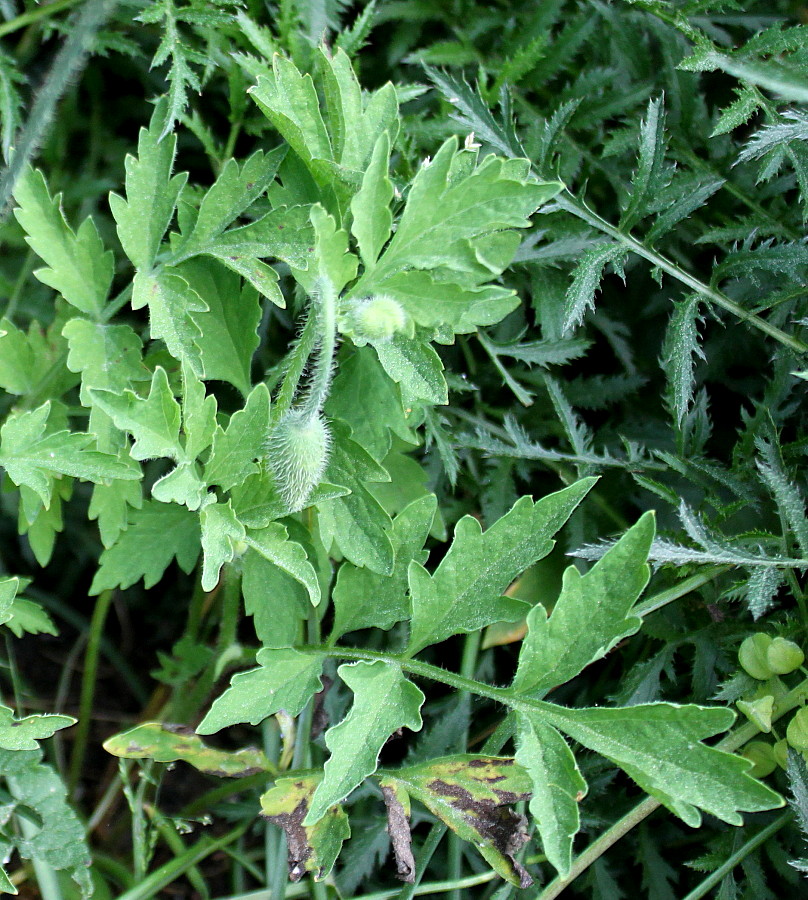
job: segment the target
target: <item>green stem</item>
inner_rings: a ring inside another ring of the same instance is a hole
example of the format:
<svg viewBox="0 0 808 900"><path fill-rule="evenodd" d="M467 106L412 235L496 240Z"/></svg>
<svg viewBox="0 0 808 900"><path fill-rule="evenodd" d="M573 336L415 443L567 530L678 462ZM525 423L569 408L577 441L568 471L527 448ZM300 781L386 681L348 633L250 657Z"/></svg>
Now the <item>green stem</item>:
<svg viewBox="0 0 808 900"><path fill-rule="evenodd" d="M290 409L308 360L315 346L317 338L316 315L310 314L307 319L299 338L287 357L286 362L286 371L275 401L273 413L273 420L278 421L282 415Z"/></svg>
<svg viewBox="0 0 808 900"><path fill-rule="evenodd" d="M241 824L217 840L213 840L206 836L202 838L182 855L174 858L144 878L133 888L120 895L116 900L147 900L157 895L165 887L184 875L201 861L237 840L252 824L251 820Z"/></svg>
<svg viewBox="0 0 808 900"><path fill-rule="evenodd" d="M571 213L620 243L655 266L673 277L710 302L722 308L761 331L795 352L803 354L808 352L808 344L784 332L775 326L745 309L722 292L706 284L658 252L648 247L636 238L619 230L588 207L567 190L559 195L555 201L559 208Z"/></svg>
<svg viewBox="0 0 808 900"><path fill-rule="evenodd" d="M336 311L337 299L333 286L327 278L320 278L316 292L312 291L312 314L317 318L318 348L311 379L303 406L306 416L314 420L320 414L327 398L333 373L333 359L336 346Z"/></svg>
<svg viewBox="0 0 808 900"><path fill-rule="evenodd" d="M700 885L685 896L682 900L700 900L710 889L716 885L739 864L742 860L784 826L793 820L793 813L789 809L773 821L756 835L748 840L717 869L704 879Z"/></svg>
<svg viewBox="0 0 808 900"><path fill-rule="evenodd" d="M55 0L51 3L42 5L28 12L22 14L0 25L0 37L28 26L44 18L52 16L83 1L81 0Z"/></svg>
<svg viewBox="0 0 808 900"><path fill-rule="evenodd" d="M187 848L172 822L167 819L154 807L147 805L146 810L150 816L158 832L174 856L178 858L187 852ZM197 892L203 898L209 896L204 878L197 865L192 865L187 868L186 877Z"/></svg>
<svg viewBox="0 0 808 900"><path fill-rule="evenodd" d="M464 640L464 646L460 671L462 676L473 679L477 666L482 636L482 629L468 634ZM463 843L456 833L452 832L449 837L448 856L448 869L447 874L450 881L461 882L462 876ZM468 725L463 730L458 750L462 753L467 752L468 742ZM461 900L460 888L456 887L450 890L449 900ZM462 703L470 703L470 695L466 692L459 692L458 701Z"/></svg>
<svg viewBox="0 0 808 900"><path fill-rule="evenodd" d="M670 588L653 595L633 608L631 612L636 615L643 617L657 611L672 602L708 583L726 572L730 571L732 567L728 565L720 565L709 568L678 583Z"/></svg>
<svg viewBox="0 0 808 900"><path fill-rule="evenodd" d="M84 670L82 680L78 718L67 781L68 789L71 794L75 791L83 767L89 736L89 731L92 720L92 707L96 683L101 637L114 594L113 590L105 590L98 596L90 623L86 653L84 659Z"/></svg>
<svg viewBox="0 0 808 900"><path fill-rule="evenodd" d="M44 138L58 102L67 86L73 82L84 64L92 43L93 38L113 9L118 0L88 0L67 29L67 36L48 73L31 108L28 118L16 140L14 156L0 179L0 218L5 216L7 206L18 178Z"/></svg>
<svg viewBox="0 0 808 900"><path fill-rule="evenodd" d="M534 900L553 900L568 886L613 845L658 808L661 804L652 797L648 797L615 823L574 860L568 876L562 878L555 878ZM716 749L732 753L760 733L758 729L752 722L747 722L728 735L716 745ZM777 721L793 709L803 703L808 693L808 677L795 687L777 704L772 722Z"/></svg>
<svg viewBox="0 0 808 900"><path fill-rule="evenodd" d="M56 871L50 863L35 854L32 859L33 866L40 897L44 900L62 900L63 896ZM39 827L24 815L17 815L17 819L24 838L31 840L35 838L40 831ZM7 776L7 784L12 797L25 801L25 793L20 787L16 778L12 776Z"/></svg>

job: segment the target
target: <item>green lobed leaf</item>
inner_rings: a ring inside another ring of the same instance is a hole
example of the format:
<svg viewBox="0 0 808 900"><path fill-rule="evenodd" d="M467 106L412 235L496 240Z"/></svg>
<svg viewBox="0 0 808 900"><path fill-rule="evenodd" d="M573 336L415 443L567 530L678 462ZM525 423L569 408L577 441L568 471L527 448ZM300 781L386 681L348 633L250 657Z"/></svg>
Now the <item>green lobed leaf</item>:
<svg viewBox="0 0 808 900"><path fill-rule="evenodd" d="M375 268L361 279L360 286L367 294L373 289L383 290L383 279L405 268L431 269L442 266L457 267L465 257L465 242L482 235L508 228L525 228L529 223L529 216L543 203L555 196L562 187L558 182L540 183L528 180L528 165L526 161L502 159L489 155L476 167L474 154L458 150L457 138L451 138L443 144L434 159L422 165L412 184L396 232Z"/></svg>
<svg viewBox="0 0 808 900"><path fill-rule="evenodd" d="M483 533L479 521L467 515L457 523L452 545L432 576L417 561L410 564L409 580L413 609L408 655L414 655L427 646L459 633L470 633L497 621L516 621L524 616L528 608L524 601L502 596L508 585L531 565L549 553L555 544L552 537L563 525L594 483L594 479L584 479L534 503L530 497L522 497L510 511Z"/></svg>
<svg viewBox="0 0 808 900"><path fill-rule="evenodd" d="M163 503L175 503L185 505L191 510L198 510L210 500L210 496L203 481L200 477L197 464L193 462L183 462L153 484L151 492L154 499Z"/></svg>
<svg viewBox="0 0 808 900"><path fill-rule="evenodd" d="M136 460L144 460L159 457L165 457L178 461L185 459L185 450L180 440L181 407L174 397L165 370L159 366L153 372L149 393L146 398L141 398L129 389L119 394L104 390L89 389L91 401L109 415L118 428L131 434L134 440L130 455Z"/></svg>
<svg viewBox="0 0 808 900"><path fill-rule="evenodd" d="M141 476L139 469L117 457L86 448L95 443L94 435L64 430L47 433L52 402L48 401L36 409L10 416L0 428L0 464L15 484L28 487L37 494L46 508L50 505L55 478L65 475L98 483L113 479L138 480Z"/></svg>
<svg viewBox="0 0 808 900"><path fill-rule="evenodd" d="M391 574L394 563L394 554L389 535L392 520L367 489L366 483L389 481L389 475L361 446L349 437L349 428L343 423L335 420L332 424L332 449L324 477L326 482L347 487L352 493L334 499L319 503L320 525L325 543L335 542L345 557L358 566L363 566L380 574Z"/></svg>
<svg viewBox="0 0 808 900"><path fill-rule="evenodd" d="M736 717L730 709L661 703L640 704L624 708L598 708L568 709L541 702L540 713L545 721L584 746L608 758L622 769L644 790L692 827L698 827L701 822L700 809L730 824L742 825L741 811L755 812L780 807L784 802L780 795L750 776L751 763L747 760L706 745L701 741L729 728Z"/></svg>
<svg viewBox="0 0 808 900"><path fill-rule="evenodd" d="M284 139L309 168L316 179L327 182L327 171L318 161L333 161L331 143L320 110L316 89L310 75L301 75L292 62L277 54L272 59L272 73L259 77L257 84L249 89L250 95Z"/></svg>
<svg viewBox="0 0 808 900"><path fill-rule="evenodd" d="M30 337L5 317L0 320L0 388L11 394L23 395L31 392L48 367L48 361L40 357L35 351ZM32 333L36 327L33 322L31 328Z"/></svg>
<svg viewBox="0 0 808 900"><path fill-rule="evenodd" d="M116 757L128 759L148 759L166 763L182 760L203 773L224 777L243 777L263 771L272 772L272 767L263 752L254 748L247 748L236 751L226 751L208 746L187 727L157 722L147 722L109 738L102 744L105 750Z"/></svg>
<svg viewBox="0 0 808 900"><path fill-rule="evenodd" d="M216 238L263 194L274 179L278 168L286 153L286 148L282 146L266 153L258 149L240 166L236 160L231 158L226 161L214 183L203 198L191 232L182 246L182 254L186 255L195 248L201 248Z"/></svg>
<svg viewBox="0 0 808 900"><path fill-rule="evenodd" d="M365 169L368 158L372 153L380 136L386 132L393 143L399 128L398 105L395 88L389 82L373 93L363 93L352 67L348 55L338 46L334 52L321 47L318 52L319 71L324 96L328 130L334 158L343 168L352 172L360 172ZM351 180L351 175L347 173L342 176L345 180Z"/></svg>
<svg viewBox="0 0 808 900"><path fill-rule="evenodd" d="M337 297L345 285L355 277L359 260L349 249L349 235L342 229L337 229L335 219L320 205L311 206L310 215L315 237L313 251L307 269L292 269L296 279L310 295L319 293L319 279L326 279L331 285Z"/></svg>
<svg viewBox="0 0 808 900"><path fill-rule="evenodd" d="M200 549L200 532L199 517L183 506L146 500L141 509L131 510L129 525L114 544L103 551L90 591L93 596L108 588L127 588L143 577L145 587L148 588L159 582L168 566L175 558L183 571L190 573L196 564Z"/></svg>
<svg viewBox="0 0 808 900"><path fill-rule="evenodd" d="M288 574L306 589L312 605L317 606L321 599L321 591L316 571L312 565L302 545L290 539L286 527L274 521L262 530L250 530L245 539L247 544L265 559Z"/></svg>
<svg viewBox="0 0 808 900"><path fill-rule="evenodd" d="M259 667L233 676L229 687L217 698L196 730L200 734L210 734L234 724L247 723L258 725L267 717L283 710L293 716L299 714L311 697L321 689L322 658L314 654L304 654L290 648L275 649L263 648L256 654Z"/></svg>
<svg viewBox="0 0 808 900"><path fill-rule="evenodd" d="M561 734L542 719L541 715L530 712L518 712L517 717L517 749L515 759L527 772L532 783L529 807L540 835L543 849L549 861L563 878L570 872L573 840L580 827L578 804L586 794L587 786L577 766L574 755Z"/></svg>
<svg viewBox="0 0 808 900"><path fill-rule="evenodd" d="M203 508L200 513L201 543L203 554L203 568L201 582L202 589L209 592L216 587L222 566L233 560L236 554L236 542L243 542L246 536L246 530L236 517L230 500L226 503L211 503Z"/></svg>
<svg viewBox="0 0 808 900"><path fill-rule="evenodd" d="M281 207L273 210L255 221L237 228L231 228L199 250L215 257L247 278L249 269L258 259L274 258L301 269L305 269L312 252L313 233L310 221L310 206L295 206L290 208ZM282 297L274 297L279 293L276 287L269 293L266 286L262 289L261 282L265 280L277 281L277 274L268 267L259 268L257 278L250 278L251 283L280 307L284 305Z"/></svg>
<svg viewBox="0 0 808 900"><path fill-rule="evenodd" d="M448 389L443 373L443 365L438 355L428 342L418 338L410 339L401 334L395 334L389 339L371 341L378 355L380 363L393 381L401 386L403 402L408 405L422 401L432 404L444 405L448 403Z"/></svg>
<svg viewBox="0 0 808 900"><path fill-rule="evenodd" d="M226 429L218 427L213 436L211 453L204 470L204 480L209 485L218 485L225 491L243 483L248 476L259 471L255 460L263 455L270 422L270 395L266 384L260 383L249 393L243 409L237 411L231 416Z"/></svg>
<svg viewBox="0 0 808 900"><path fill-rule="evenodd" d="M325 407L325 414L332 418L338 418L350 426L353 439L365 449L380 464L391 449L393 434L411 444L417 443L417 438L408 421L409 415L404 408L399 390L385 373L374 350L370 348L356 348L350 356L340 359L330 395ZM376 487L369 487L372 493Z"/></svg>
<svg viewBox="0 0 808 900"><path fill-rule="evenodd" d="M390 138L384 131L377 139L369 164L364 174L361 187L351 202L351 211L353 215L351 230L357 241L361 258L366 270L372 269L376 262L383 247L390 237L392 226L392 215L390 211L390 204L394 195L393 186L388 176L390 149Z"/></svg>
<svg viewBox="0 0 808 900"><path fill-rule="evenodd" d="M68 224L61 209L61 194L50 197L43 173L28 166L16 183L13 196L19 205L15 212L15 216L26 233L26 240L33 250L47 265L34 273L38 279L60 293L70 304L86 314L97 317L106 302L113 277L114 262L112 253L105 249L93 220L86 217L75 234Z"/></svg>
<svg viewBox="0 0 808 900"><path fill-rule="evenodd" d="M409 795L416 798L462 839L473 844L498 874L512 884L524 889L533 885L532 877L514 856L528 839L524 819L508 807L515 803L529 798L531 783L526 771L512 759L464 754L435 759L423 764L384 772L381 783L388 810L388 821L392 823L391 809L396 810L396 803L404 806L403 813L408 814ZM394 834L394 846L399 854L401 837Z"/></svg>
<svg viewBox="0 0 808 900"><path fill-rule="evenodd" d="M14 847L23 859L38 861L58 871L68 871L84 900L94 895L89 870L91 858L85 835L85 826L68 804L66 788L60 776L48 765L41 763L41 751L0 750L0 776L4 777L15 807L20 807L20 816L24 816L28 822L34 821L39 826L8 838L5 829L0 839L0 854L4 860L9 857Z"/></svg>
<svg viewBox="0 0 808 900"><path fill-rule="evenodd" d="M410 612L410 605L407 598L408 582L408 569L411 559L423 564L428 554L422 549L431 530L437 507L437 498L429 494L406 505L393 522L390 537L395 555L395 565L391 575L386 576L345 563L340 567L332 595L334 607L334 623L329 641L334 642L346 632L368 627L388 629L394 624L407 618Z"/></svg>
<svg viewBox="0 0 808 900"><path fill-rule="evenodd" d="M198 293L191 286L186 279L171 271L163 270L153 274L138 272L133 282L132 308L136 310L148 305L151 339L162 339L172 356L179 361L189 363L198 375L204 374L199 342L202 338L202 333L192 314L208 312L208 306Z"/></svg>
<svg viewBox="0 0 808 900"><path fill-rule="evenodd" d="M140 509L143 503L142 488L139 482L116 479L108 484L96 484L94 488L88 511L88 519L97 521L103 547L109 547L114 544L121 532L127 528L130 508Z"/></svg>
<svg viewBox="0 0 808 900"><path fill-rule="evenodd" d="M34 750L38 747L37 741L49 738L57 731L74 725L77 720L70 716L48 714L27 716L19 719L15 717L12 709L0 704L0 749L13 751Z"/></svg>
<svg viewBox="0 0 808 900"><path fill-rule="evenodd" d="M210 258L200 258L183 263L177 270L193 293L204 298L206 309L202 311L190 310L190 316L199 332L191 339L198 350L203 378L226 381L234 386L246 397L251 387L251 361L259 342L257 331L261 318L261 308L255 290L249 286L241 287L239 276Z"/></svg>
<svg viewBox="0 0 808 900"><path fill-rule="evenodd" d="M62 327L62 335L67 339L69 348L67 366L72 372L81 372L81 383L80 398L83 405L91 406L92 399L89 389L95 388L119 394L126 390L133 390L137 384L149 380L149 373L142 361L142 340L129 325L111 325L95 323L83 318L72 318Z"/></svg>
<svg viewBox="0 0 808 900"><path fill-rule="evenodd" d="M412 269L397 273L384 280L383 291L398 301L417 324L427 328L446 324L457 334L473 333L477 327L497 324L519 305L519 299L514 292L498 285L487 285L480 287L470 287L440 277L434 273Z"/></svg>
<svg viewBox="0 0 808 900"><path fill-rule="evenodd" d="M648 583L650 570L646 562L655 531L654 514L649 511L584 575L572 565L565 570L561 592L549 618L543 604L536 605L527 616L528 633L523 642L513 688L521 693L542 696L549 690L570 680L592 662L603 657L623 638L639 630L642 619L630 613L632 607Z"/></svg>
<svg viewBox="0 0 808 900"><path fill-rule="evenodd" d="M288 648L298 644L311 607L311 601L307 590L298 580L254 549L248 547L240 562L242 575L241 584L245 613L251 617L256 636L264 648Z"/></svg>
<svg viewBox="0 0 808 900"><path fill-rule="evenodd" d="M127 155L125 160L126 176L126 200L114 193L109 195L110 208L117 224L118 235L124 250L136 269L145 273L151 269L164 235L173 217L177 200L187 178L187 173L171 176L176 146L176 136L172 134L160 139L166 111L162 102L156 107L148 130L141 128L138 143L138 157Z"/></svg>
<svg viewBox="0 0 808 900"><path fill-rule="evenodd" d="M186 361L181 364L182 392L182 427L184 438L184 453L188 460L194 460L211 445L216 428L217 401L215 395L208 395L204 384L193 369Z"/></svg>
<svg viewBox="0 0 808 900"><path fill-rule="evenodd" d="M312 873L316 881L321 881L328 876L341 850L344 840L351 836L347 816L340 805L333 806L313 825L303 824L313 794L320 781L320 773L300 777L279 778L273 788L261 795L261 815L285 831L287 844L289 875L291 881L298 882L306 872Z"/></svg>
<svg viewBox="0 0 808 900"><path fill-rule="evenodd" d="M406 679L399 668L381 661L367 662L340 665L338 672L340 677L354 693L354 701L351 709L342 721L327 731L325 741L331 755L325 764L323 781L318 785L303 823L309 825L316 823L330 807L344 799L369 775L375 772L381 748L393 732L402 727L417 731L422 727L420 708L426 698L420 689Z"/></svg>

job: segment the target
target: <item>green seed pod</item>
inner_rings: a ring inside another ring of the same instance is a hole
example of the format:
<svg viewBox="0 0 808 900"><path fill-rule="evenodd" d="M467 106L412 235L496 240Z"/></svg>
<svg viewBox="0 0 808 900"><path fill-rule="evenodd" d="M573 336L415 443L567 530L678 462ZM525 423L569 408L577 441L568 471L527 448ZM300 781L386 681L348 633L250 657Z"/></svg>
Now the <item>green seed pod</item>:
<svg viewBox="0 0 808 900"><path fill-rule="evenodd" d="M776 762L783 770L787 770L788 760L788 749L789 747L787 739L784 738L776 742L773 747L774 754Z"/></svg>
<svg viewBox="0 0 808 900"><path fill-rule="evenodd" d="M302 509L315 486L321 481L327 463L330 446L330 434L327 424L319 414L313 415L302 409L292 409L283 415L270 433L267 451L267 459L274 475L277 491L293 513Z"/></svg>
<svg viewBox="0 0 808 900"><path fill-rule="evenodd" d="M736 705L741 712L762 732L767 733L771 732L772 719L774 704L774 697L769 696L751 701L738 701Z"/></svg>
<svg viewBox="0 0 808 900"><path fill-rule="evenodd" d="M738 656L741 667L752 677L762 681L772 677L774 673L768 664L767 652L772 640L770 636L764 633L757 633L746 638L741 645Z"/></svg>
<svg viewBox="0 0 808 900"><path fill-rule="evenodd" d="M760 778L765 777L773 772L777 766L777 762L772 745L761 741L752 741L743 750L742 755L753 763L753 767L749 772L753 777Z"/></svg>
<svg viewBox="0 0 808 900"><path fill-rule="evenodd" d="M345 317L344 330L359 342L381 341L388 340L396 334L405 330L408 324L408 316L399 302L388 296L380 295L366 299L355 301Z"/></svg>
<svg viewBox="0 0 808 900"><path fill-rule="evenodd" d="M800 752L808 751L808 708L802 708L792 718L787 728L786 737L789 745L796 750Z"/></svg>
<svg viewBox="0 0 808 900"><path fill-rule="evenodd" d="M769 668L778 675L787 674L796 670L803 664L805 657L803 652L796 643L779 636L773 639L766 652L766 658Z"/></svg>

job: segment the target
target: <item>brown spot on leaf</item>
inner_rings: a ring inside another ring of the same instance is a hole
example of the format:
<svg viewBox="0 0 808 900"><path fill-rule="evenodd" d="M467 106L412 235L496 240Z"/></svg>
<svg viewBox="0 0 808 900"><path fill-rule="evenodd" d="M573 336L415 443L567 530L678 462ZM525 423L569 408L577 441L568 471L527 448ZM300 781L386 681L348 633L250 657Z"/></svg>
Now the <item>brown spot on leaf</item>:
<svg viewBox="0 0 808 900"><path fill-rule="evenodd" d="M387 810L387 817L388 821L387 830L390 836L397 868L397 877L407 883L414 883L415 869L415 863L411 848L411 835L408 818L402 805L391 787L382 785L382 790Z"/></svg>
<svg viewBox="0 0 808 900"><path fill-rule="evenodd" d="M287 841L289 877L292 882L298 882L306 872L306 863L313 852L302 824L308 809L308 800L304 797L300 802L291 812L265 816L269 821L283 829L286 834Z"/></svg>
<svg viewBox="0 0 808 900"><path fill-rule="evenodd" d="M333 683L333 679L326 675L322 675L321 679L323 686L321 690L315 694L313 711L312 715L311 738L315 739L326 729L329 724L329 719L324 704L325 697L329 689Z"/></svg>
<svg viewBox="0 0 808 900"><path fill-rule="evenodd" d="M161 727L165 731L174 734L186 736L194 736L195 734L194 730L187 725L181 724L163 723Z"/></svg>
<svg viewBox="0 0 808 900"><path fill-rule="evenodd" d="M526 818L515 812L506 805L529 798L530 793L520 794L508 791L494 791L499 802L495 802L489 798L476 799L468 790L459 785L450 783L440 779L434 779L426 786L432 791L442 796L451 798L451 805L462 813L464 820L478 832L483 840L491 844L509 860L523 890L532 885L533 881L526 869L515 859L515 855L528 839Z"/></svg>

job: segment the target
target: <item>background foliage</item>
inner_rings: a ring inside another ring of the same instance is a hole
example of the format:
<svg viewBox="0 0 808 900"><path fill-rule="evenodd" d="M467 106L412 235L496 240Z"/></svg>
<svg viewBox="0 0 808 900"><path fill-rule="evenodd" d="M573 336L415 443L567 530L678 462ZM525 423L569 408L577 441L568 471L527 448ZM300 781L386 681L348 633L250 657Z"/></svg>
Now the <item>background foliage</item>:
<svg viewBox="0 0 808 900"><path fill-rule="evenodd" d="M772 897L805 879L807 721L803 722L808 530L804 512L808 140L805 11L798 3L673 2L286 2L61 0L0 5L0 134L3 154L0 289L1 616L5 635L1 729L3 889L44 896L241 896L286 885L284 825L293 858L288 896L509 896L533 879L531 895L621 898L638 882L649 897ZM646 755L726 777L730 801L681 793L693 773L650 774L608 732L659 715ZM304 483L278 463L312 444L318 422L330 431L327 469L310 459ZM722 749L743 751L788 806L699 741L726 730ZM473 824L428 788L433 777L474 798ZM505 782L507 805L475 768Z"/></svg>

